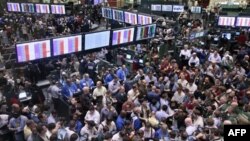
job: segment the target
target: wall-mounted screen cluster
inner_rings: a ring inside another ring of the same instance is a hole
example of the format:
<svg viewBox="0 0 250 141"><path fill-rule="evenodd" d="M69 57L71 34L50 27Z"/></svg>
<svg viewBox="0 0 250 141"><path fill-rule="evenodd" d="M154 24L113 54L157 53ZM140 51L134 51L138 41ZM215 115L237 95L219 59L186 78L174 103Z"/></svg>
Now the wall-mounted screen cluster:
<svg viewBox="0 0 250 141"><path fill-rule="evenodd" d="M20 63L26 62L52 57L85 51L96 49L99 49L105 47L116 47L120 45L124 45L129 44L138 43L137 41L147 40L155 37L156 28L156 24L148 24L150 25L145 25L122 28L123 29L110 30L100 31L68 36L58 37L38 41L34 41L22 43L17 43L16 48L17 62Z"/></svg>
<svg viewBox="0 0 250 141"><path fill-rule="evenodd" d="M30 3L16 3L8 2L7 5L7 10L10 12L19 12L30 13L47 14L66 14L65 5L49 4Z"/></svg>
<svg viewBox="0 0 250 141"><path fill-rule="evenodd" d="M220 16L218 20L218 26L229 26L234 27L232 26L241 27L250 27L250 17L236 17L224 16Z"/></svg>
<svg viewBox="0 0 250 141"><path fill-rule="evenodd" d="M141 25L152 24L152 17L147 15L140 14L127 11L120 10L116 9L114 9L107 7L103 7L102 10L102 17L109 19L115 20L115 21L127 23L133 25L137 25L137 24Z"/></svg>
<svg viewBox="0 0 250 141"><path fill-rule="evenodd" d="M162 12L174 12L179 13L184 12L184 5L170 5L162 4L164 5L160 4L151 4L151 11Z"/></svg>

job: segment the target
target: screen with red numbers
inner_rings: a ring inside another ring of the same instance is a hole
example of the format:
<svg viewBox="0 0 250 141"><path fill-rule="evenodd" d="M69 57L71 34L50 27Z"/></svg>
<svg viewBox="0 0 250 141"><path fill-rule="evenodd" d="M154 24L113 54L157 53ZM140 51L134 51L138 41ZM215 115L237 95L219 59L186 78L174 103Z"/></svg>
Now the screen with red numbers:
<svg viewBox="0 0 250 141"><path fill-rule="evenodd" d="M18 62L26 62L34 60L41 59L49 57L51 57L51 49L50 40L45 40L43 41L38 41L26 43L21 43L16 45L16 49L17 59Z"/></svg>
<svg viewBox="0 0 250 141"><path fill-rule="evenodd" d="M118 45L128 43L133 42L134 36L134 28L129 28L125 29L115 30L113 31L112 40L112 45Z"/></svg>
<svg viewBox="0 0 250 141"><path fill-rule="evenodd" d="M53 39L53 56L63 55L66 54L82 51L82 35L77 35L75 36L65 37Z"/></svg>

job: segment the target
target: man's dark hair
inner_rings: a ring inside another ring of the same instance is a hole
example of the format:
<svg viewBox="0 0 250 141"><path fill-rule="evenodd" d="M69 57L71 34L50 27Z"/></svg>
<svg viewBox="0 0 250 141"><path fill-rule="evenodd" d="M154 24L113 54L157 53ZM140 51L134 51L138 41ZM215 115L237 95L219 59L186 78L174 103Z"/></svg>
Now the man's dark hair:
<svg viewBox="0 0 250 141"><path fill-rule="evenodd" d="M70 137L70 141L76 141L78 139L78 135L75 133L73 133Z"/></svg>

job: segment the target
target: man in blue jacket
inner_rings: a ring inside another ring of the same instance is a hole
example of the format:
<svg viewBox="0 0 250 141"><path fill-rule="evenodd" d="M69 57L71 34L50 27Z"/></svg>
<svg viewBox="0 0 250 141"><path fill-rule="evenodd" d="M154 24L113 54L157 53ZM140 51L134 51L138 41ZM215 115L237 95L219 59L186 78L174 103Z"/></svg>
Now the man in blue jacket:
<svg viewBox="0 0 250 141"><path fill-rule="evenodd" d="M161 125L161 128L156 131L155 134L155 138L158 139L163 139L165 141L170 141L169 137L168 128L166 124Z"/></svg>
<svg viewBox="0 0 250 141"><path fill-rule="evenodd" d="M84 77L80 82L80 86L81 88L88 87L90 88L94 86L94 81L88 76L90 75L86 73L84 76Z"/></svg>
<svg viewBox="0 0 250 141"><path fill-rule="evenodd" d="M126 111L125 113L125 111L121 111L120 115L117 117L116 123L117 131L121 131L123 128L125 124Z"/></svg>
<svg viewBox="0 0 250 141"><path fill-rule="evenodd" d="M62 90L62 95L67 98L72 97L74 93L76 93L78 91L77 86L71 81L72 80L68 78L66 81L66 83L63 87Z"/></svg>
<svg viewBox="0 0 250 141"><path fill-rule="evenodd" d="M117 70L116 74L119 79L125 81L127 76L129 75L129 72L125 65L124 66L123 64L121 68Z"/></svg>

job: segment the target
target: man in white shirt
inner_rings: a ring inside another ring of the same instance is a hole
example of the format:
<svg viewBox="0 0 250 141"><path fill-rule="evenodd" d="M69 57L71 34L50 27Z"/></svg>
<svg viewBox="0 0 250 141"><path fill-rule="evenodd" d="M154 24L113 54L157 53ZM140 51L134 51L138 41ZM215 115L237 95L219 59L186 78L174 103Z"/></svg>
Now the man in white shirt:
<svg viewBox="0 0 250 141"><path fill-rule="evenodd" d="M132 100L133 101L136 99L139 94L139 91L137 85L133 85L132 89L128 91L128 95L127 98Z"/></svg>
<svg viewBox="0 0 250 141"><path fill-rule="evenodd" d="M93 98L94 98L96 102L98 107L102 107L103 105L102 101L103 99L103 98L107 92L107 89L103 86L101 81L98 81L97 83L97 87L94 89L93 94Z"/></svg>
<svg viewBox="0 0 250 141"><path fill-rule="evenodd" d="M192 134L198 129L193 125L192 120L192 119L188 117L188 118L185 119L186 128L186 132L188 136L194 135Z"/></svg>
<svg viewBox="0 0 250 141"><path fill-rule="evenodd" d="M157 78L152 74L154 73L150 71L148 74L148 75L145 76L145 80L147 84L147 86L150 82L154 82L154 84L157 84Z"/></svg>
<svg viewBox="0 0 250 141"><path fill-rule="evenodd" d="M113 120L112 122L113 118L112 116L109 116L102 122L101 123L98 127L98 134L102 134L103 133L108 132L112 134L116 132L117 131L116 126L114 121ZM108 131L105 131L106 130Z"/></svg>
<svg viewBox="0 0 250 141"><path fill-rule="evenodd" d="M143 131L143 136L145 139L148 138L154 138L155 134L155 131L151 126L149 122L147 122L146 121L145 126L144 126L138 130Z"/></svg>
<svg viewBox="0 0 250 141"><path fill-rule="evenodd" d="M98 99L98 97L102 97L106 94L107 90L104 86L103 86L101 81L98 81L97 83L97 87L94 89L93 94L94 99Z"/></svg>
<svg viewBox="0 0 250 141"><path fill-rule="evenodd" d="M85 118L86 121L94 121L97 126L100 122L100 113L96 110L94 106L91 106L88 112L86 113Z"/></svg>
<svg viewBox="0 0 250 141"><path fill-rule="evenodd" d="M185 96L185 93L183 92L181 87L177 88L177 90L174 94L174 95L171 100L171 101L175 101L180 104L182 104Z"/></svg>
<svg viewBox="0 0 250 141"><path fill-rule="evenodd" d="M67 133L66 134L67 139L68 138L69 141L71 136L71 135L76 134L78 133L75 132L76 122L73 120L72 119L69 123L69 127L67 127L65 128Z"/></svg>
<svg viewBox="0 0 250 141"><path fill-rule="evenodd" d="M54 80L52 80L51 84L47 91L48 91L48 97L51 97L53 102L54 108L54 109L58 110L59 98L61 95L61 90L57 85L56 81Z"/></svg>
<svg viewBox="0 0 250 141"><path fill-rule="evenodd" d="M197 89L197 86L194 82L194 80L189 80L189 82L186 86L186 89L188 89L190 94L192 94L192 96Z"/></svg>
<svg viewBox="0 0 250 141"><path fill-rule="evenodd" d="M116 75L113 80L109 83L108 88L108 89L111 93L112 95L117 93L119 91L120 87L120 81L119 83L118 79Z"/></svg>
<svg viewBox="0 0 250 141"><path fill-rule="evenodd" d="M183 48L180 52L180 55L179 56L184 60L189 60L191 56L191 50L188 49L188 45L184 45L184 50Z"/></svg>
<svg viewBox="0 0 250 141"><path fill-rule="evenodd" d="M193 53L191 59L190 57L188 64L190 65L188 66L194 67L198 67L200 65L200 61L196 54L197 53Z"/></svg>
<svg viewBox="0 0 250 141"><path fill-rule="evenodd" d="M188 81L186 79L184 74L182 72L180 75L180 79L178 79L177 83L180 84L184 89L187 85Z"/></svg>
<svg viewBox="0 0 250 141"><path fill-rule="evenodd" d="M208 60L208 61L218 63L216 64L220 64L222 60L221 61L221 57L216 50L215 52L214 50L214 53L210 53Z"/></svg>
<svg viewBox="0 0 250 141"><path fill-rule="evenodd" d="M85 123L85 126L81 129L80 134L82 136L88 138L88 140L92 140L92 139L97 137L98 134L96 129L95 126L95 122L93 121L88 121L86 125Z"/></svg>
<svg viewBox="0 0 250 141"><path fill-rule="evenodd" d="M123 130L117 133L112 137L112 141L123 141L123 138L126 134L127 133Z"/></svg>
<svg viewBox="0 0 250 141"><path fill-rule="evenodd" d="M168 106L167 105L163 105L161 109L161 110L156 112L156 119L160 121L164 121L165 120L170 116L168 110Z"/></svg>

